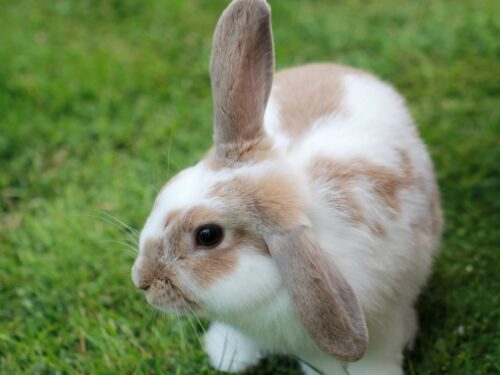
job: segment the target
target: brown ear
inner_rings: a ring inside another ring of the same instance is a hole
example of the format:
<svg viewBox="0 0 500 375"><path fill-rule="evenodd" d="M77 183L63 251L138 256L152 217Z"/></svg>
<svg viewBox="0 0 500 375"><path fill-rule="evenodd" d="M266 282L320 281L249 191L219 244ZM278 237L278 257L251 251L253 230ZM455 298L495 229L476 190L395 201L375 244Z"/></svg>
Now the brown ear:
<svg viewBox="0 0 500 375"><path fill-rule="evenodd" d="M361 358L367 349L368 341L368 334L363 314L358 301L353 291L333 261L329 259L316 242L312 231L304 226L270 234L266 236L266 241L272 257L276 262L303 324L318 347L327 353L346 361L355 361Z"/></svg>
<svg viewBox="0 0 500 375"><path fill-rule="evenodd" d="M225 146L233 144L257 140L262 134L263 117L272 84L274 68L274 57L270 18L270 8L264 0L235 0L229 5L220 18L214 33L210 66L210 73L212 85L214 108L214 135L217 154L222 157Z"/></svg>

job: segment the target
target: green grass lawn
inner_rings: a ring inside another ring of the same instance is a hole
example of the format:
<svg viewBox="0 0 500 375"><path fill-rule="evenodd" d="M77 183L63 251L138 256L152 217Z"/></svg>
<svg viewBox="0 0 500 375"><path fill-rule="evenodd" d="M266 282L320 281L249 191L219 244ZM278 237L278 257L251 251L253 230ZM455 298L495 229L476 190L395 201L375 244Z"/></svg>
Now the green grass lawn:
<svg viewBox="0 0 500 375"><path fill-rule="evenodd" d="M140 229L159 188L169 176L198 160L211 143L211 102L208 67L212 30L227 1L201 0L136 1L0 0L0 374L213 374L197 340L208 323L154 313L129 279L136 241L133 228ZM500 0L369 1L342 0L334 1L272 0L278 68L313 61L335 61L368 70L391 82L405 95L435 161L443 197L447 226L441 253L436 262L432 280L420 300L421 332L414 351L407 355L407 374L499 374L500 366ZM272 356L250 374L300 374L294 360Z"/></svg>

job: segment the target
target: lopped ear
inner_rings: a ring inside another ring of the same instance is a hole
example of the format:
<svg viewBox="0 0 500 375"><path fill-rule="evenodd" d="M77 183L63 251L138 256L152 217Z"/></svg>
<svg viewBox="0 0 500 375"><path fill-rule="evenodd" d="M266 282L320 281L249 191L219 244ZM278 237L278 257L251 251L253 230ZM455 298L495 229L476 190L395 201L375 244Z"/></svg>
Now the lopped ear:
<svg viewBox="0 0 500 375"><path fill-rule="evenodd" d="M274 68L274 57L272 36L270 20L270 8L265 0L235 0L229 5L220 18L214 33L210 66L210 74L212 86L214 109L214 136L217 155L223 157L225 148L236 143L254 142L260 138L263 133L263 119L272 84Z"/></svg>
<svg viewBox="0 0 500 375"><path fill-rule="evenodd" d="M321 350L342 360L351 362L360 359L366 351L368 343L368 334L363 313L354 292L342 275L335 263L329 259L317 243L311 230L304 225L293 229L270 233L265 238L272 257L275 261L292 298L300 318L311 337Z"/></svg>

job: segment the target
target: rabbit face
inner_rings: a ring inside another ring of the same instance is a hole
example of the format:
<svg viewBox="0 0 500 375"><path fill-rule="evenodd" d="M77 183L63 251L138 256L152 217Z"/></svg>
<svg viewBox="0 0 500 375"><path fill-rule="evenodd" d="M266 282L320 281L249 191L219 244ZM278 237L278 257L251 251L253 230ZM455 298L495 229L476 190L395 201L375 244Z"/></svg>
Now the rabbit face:
<svg viewBox="0 0 500 375"><path fill-rule="evenodd" d="M149 303L162 310L184 313L209 314L226 313L253 305L275 294L282 284L281 277L270 255L264 236L272 227L289 225L300 217L302 200L288 176L277 170L284 169L279 162L270 162L224 171L211 169L206 161L182 172L164 187L157 198L153 209L141 233L139 255L133 267L132 278L137 287L143 289Z"/></svg>

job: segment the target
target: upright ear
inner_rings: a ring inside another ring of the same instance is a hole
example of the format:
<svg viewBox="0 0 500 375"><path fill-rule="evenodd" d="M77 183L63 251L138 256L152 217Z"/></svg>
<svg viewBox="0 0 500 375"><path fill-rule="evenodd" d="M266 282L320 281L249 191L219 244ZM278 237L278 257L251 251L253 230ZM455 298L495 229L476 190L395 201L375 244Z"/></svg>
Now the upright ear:
<svg viewBox="0 0 500 375"><path fill-rule="evenodd" d="M274 57L272 36L270 20L270 8L265 0L235 0L229 5L220 18L214 33L210 66L210 73L212 86L214 107L214 135L217 154L222 157L225 147L235 143L240 143L257 140L263 133L262 127L265 108L268 100L272 84L274 68Z"/></svg>
<svg viewBox="0 0 500 375"><path fill-rule="evenodd" d="M272 257L276 262L280 272L292 298L300 318L311 337L320 349L331 355L346 361L355 361L361 358L367 349L368 341L368 334L363 314L358 301L353 291L333 261L329 259L317 243L311 230L304 226L290 230L273 232L266 236L266 241Z"/></svg>

